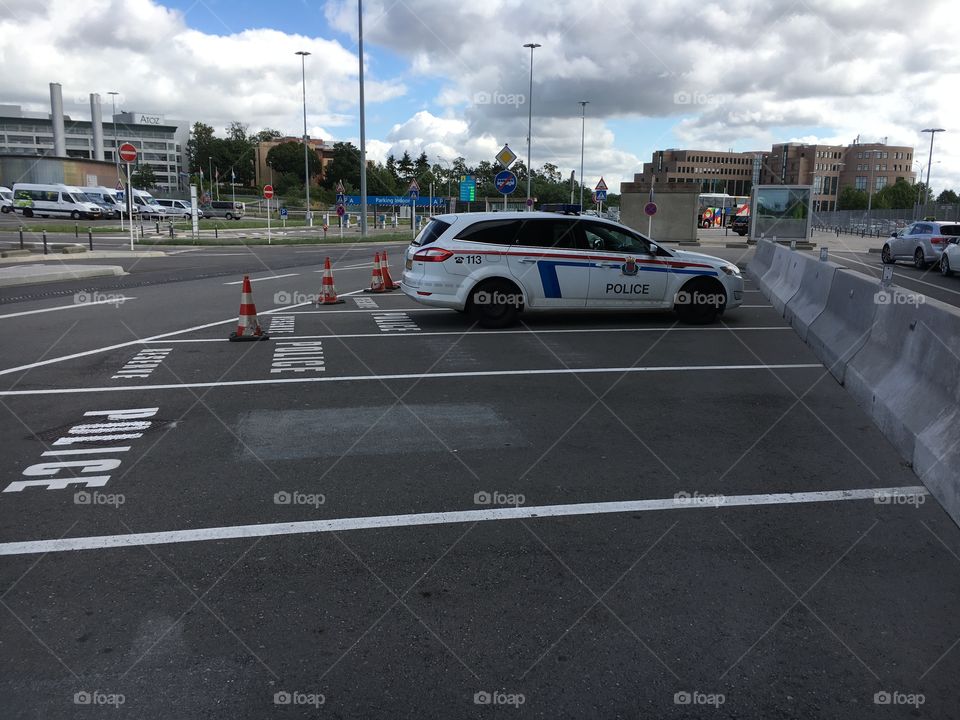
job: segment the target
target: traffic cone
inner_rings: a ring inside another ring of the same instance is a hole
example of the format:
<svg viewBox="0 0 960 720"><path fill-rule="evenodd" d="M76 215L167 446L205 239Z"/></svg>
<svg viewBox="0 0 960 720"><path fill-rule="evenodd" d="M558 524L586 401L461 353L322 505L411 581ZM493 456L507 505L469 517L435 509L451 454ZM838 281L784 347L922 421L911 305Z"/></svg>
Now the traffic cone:
<svg viewBox="0 0 960 720"><path fill-rule="evenodd" d="M229 341L251 341L268 340L269 336L264 334L258 320L255 306L252 296L252 290L249 276L245 275L243 279L241 300L237 330L229 336Z"/></svg>
<svg viewBox="0 0 960 720"><path fill-rule="evenodd" d="M376 252L375 256L370 287L363 291L367 293L382 293L387 292L387 288L384 285L381 266L380 254Z"/></svg>
<svg viewBox="0 0 960 720"><path fill-rule="evenodd" d="M381 274L385 289L390 290L399 289L401 284L394 282L390 274L386 250L382 251L381 266Z"/></svg>
<svg viewBox="0 0 960 720"><path fill-rule="evenodd" d="M321 305L343 304L346 301L339 299L335 288L333 275L330 258L326 257L322 281L322 290L321 295L316 304Z"/></svg>

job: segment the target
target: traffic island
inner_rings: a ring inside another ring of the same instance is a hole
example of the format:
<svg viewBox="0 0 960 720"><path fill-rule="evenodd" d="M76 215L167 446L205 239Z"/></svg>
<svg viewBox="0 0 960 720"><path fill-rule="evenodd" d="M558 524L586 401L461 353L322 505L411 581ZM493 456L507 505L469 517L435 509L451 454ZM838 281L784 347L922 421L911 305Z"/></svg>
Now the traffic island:
<svg viewBox="0 0 960 720"><path fill-rule="evenodd" d="M18 264L4 267L0 267L0 287L9 287L45 283L69 281L96 277L115 276L121 276L127 274L121 266L93 265L70 265L58 264L54 266L41 264Z"/></svg>

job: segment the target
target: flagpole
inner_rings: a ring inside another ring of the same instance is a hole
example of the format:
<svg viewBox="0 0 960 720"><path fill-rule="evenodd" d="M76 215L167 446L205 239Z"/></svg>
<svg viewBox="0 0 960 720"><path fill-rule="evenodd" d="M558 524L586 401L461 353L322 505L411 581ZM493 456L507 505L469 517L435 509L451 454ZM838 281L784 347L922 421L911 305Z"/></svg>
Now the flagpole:
<svg viewBox="0 0 960 720"><path fill-rule="evenodd" d="M651 185L649 195L649 202L654 202L654 187L655 177L651 176ZM652 225L653 217L652 215L648 215L648 238L652 240Z"/></svg>

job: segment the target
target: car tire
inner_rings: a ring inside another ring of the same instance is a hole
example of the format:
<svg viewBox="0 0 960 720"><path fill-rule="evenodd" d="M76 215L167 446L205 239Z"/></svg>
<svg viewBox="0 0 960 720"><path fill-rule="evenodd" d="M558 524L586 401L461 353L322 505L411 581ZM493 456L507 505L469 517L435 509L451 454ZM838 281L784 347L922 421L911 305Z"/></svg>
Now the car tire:
<svg viewBox="0 0 960 720"><path fill-rule="evenodd" d="M952 276L954 272L951 268L947 254L944 252L941 256L939 267L940 271L943 276L948 277Z"/></svg>
<svg viewBox="0 0 960 720"><path fill-rule="evenodd" d="M232 213L228 212L225 215L225 219L230 220L234 219Z"/></svg>
<svg viewBox="0 0 960 720"><path fill-rule="evenodd" d="M4 206L5 207L0 208L0 212L6 214L10 212L10 210L8 207Z"/></svg>
<svg viewBox="0 0 960 720"><path fill-rule="evenodd" d="M881 250L881 259L883 264L894 264L895 260L891 253L890 246L886 243Z"/></svg>
<svg viewBox="0 0 960 720"><path fill-rule="evenodd" d="M70 214L71 219L78 220L80 219L81 215L78 211L74 210L76 211L71 212L71 216Z"/></svg>
<svg viewBox="0 0 960 720"><path fill-rule="evenodd" d="M31 218L33 217L33 211L28 208L24 208L23 213L24 217Z"/></svg>
<svg viewBox="0 0 960 720"><path fill-rule="evenodd" d="M915 250L914 257L914 266L919 270L924 270L927 266L923 249L919 247Z"/></svg>
<svg viewBox="0 0 960 720"><path fill-rule="evenodd" d="M467 311L472 320L484 328L495 329L505 328L515 323L518 314L522 308L522 302L496 302L499 298L507 299L510 295L517 299L523 295L515 284L505 280L488 280L479 284L472 289L468 297ZM488 295L491 301L481 302L474 301L482 294Z"/></svg>
<svg viewBox="0 0 960 720"><path fill-rule="evenodd" d="M693 325L705 325L713 323L724 308L724 303L709 302L710 298L725 296L725 290L719 283L698 279L687 283L677 294L677 301L674 308L681 323Z"/></svg>

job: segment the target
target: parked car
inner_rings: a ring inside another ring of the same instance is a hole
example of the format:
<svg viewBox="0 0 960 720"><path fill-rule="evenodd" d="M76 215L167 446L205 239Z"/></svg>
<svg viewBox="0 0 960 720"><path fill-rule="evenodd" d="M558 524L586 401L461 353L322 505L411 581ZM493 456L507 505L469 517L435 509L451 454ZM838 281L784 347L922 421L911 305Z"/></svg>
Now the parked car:
<svg viewBox="0 0 960 720"><path fill-rule="evenodd" d="M939 269L942 275L947 276L951 276L956 272L960 272L960 237L950 237L946 246L941 254L939 265Z"/></svg>
<svg viewBox="0 0 960 720"><path fill-rule="evenodd" d="M73 219L99 219L103 216L102 208L87 197L80 188L57 184L42 184L16 183L13 188L14 208L26 217L69 217Z"/></svg>
<svg viewBox="0 0 960 720"><path fill-rule="evenodd" d="M951 237L960 237L960 224L956 223L922 221L912 223L907 227L892 233L881 249L881 259L884 264L892 264L898 261L911 261L919 269L925 269L929 263L939 263L941 255Z"/></svg>
<svg viewBox="0 0 960 720"><path fill-rule="evenodd" d="M116 189L103 186L87 186L80 188L85 195L102 207L105 207L105 217L114 218L119 218L127 213L126 201L118 199L118 192ZM134 205L134 211L135 215L138 206Z"/></svg>
<svg viewBox="0 0 960 720"><path fill-rule="evenodd" d="M140 216L152 219L163 220L166 215L166 208L160 205L156 199L151 196L148 192L141 190L133 189L133 197L135 205L138 209Z"/></svg>
<svg viewBox="0 0 960 720"><path fill-rule="evenodd" d="M543 212L484 212L434 216L407 249L401 289L411 299L424 305L464 311L484 327L505 327L516 320L518 313L543 310L675 310L682 321L699 324L712 322L722 312L742 305L744 285L740 270L734 263L706 255L666 248L622 224L592 216Z"/></svg>
<svg viewBox="0 0 960 720"><path fill-rule="evenodd" d="M191 219L191 205L189 201L174 199L165 199L161 198L156 201L165 208L168 216L181 216L185 219ZM197 208L198 218L205 217L202 208Z"/></svg>
<svg viewBox="0 0 960 720"><path fill-rule="evenodd" d="M737 233L741 237L745 235L749 232L750 222L750 215L738 215L733 217L730 225L730 229Z"/></svg>
<svg viewBox="0 0 960 720"><path fill-rule="evenodd" d="M13 193L9 188L0 186L0 212L7 213L13 212Z"/></svg>
<svg viewBox="0 0 960 720"><path fill-rule="evenodd" d="M213 201L209 203L201 206L205 217L211 218L218 217L222 217L229 220L234 219L239 220L245 215L245 207L242 202L220 201Z"/></svg>

